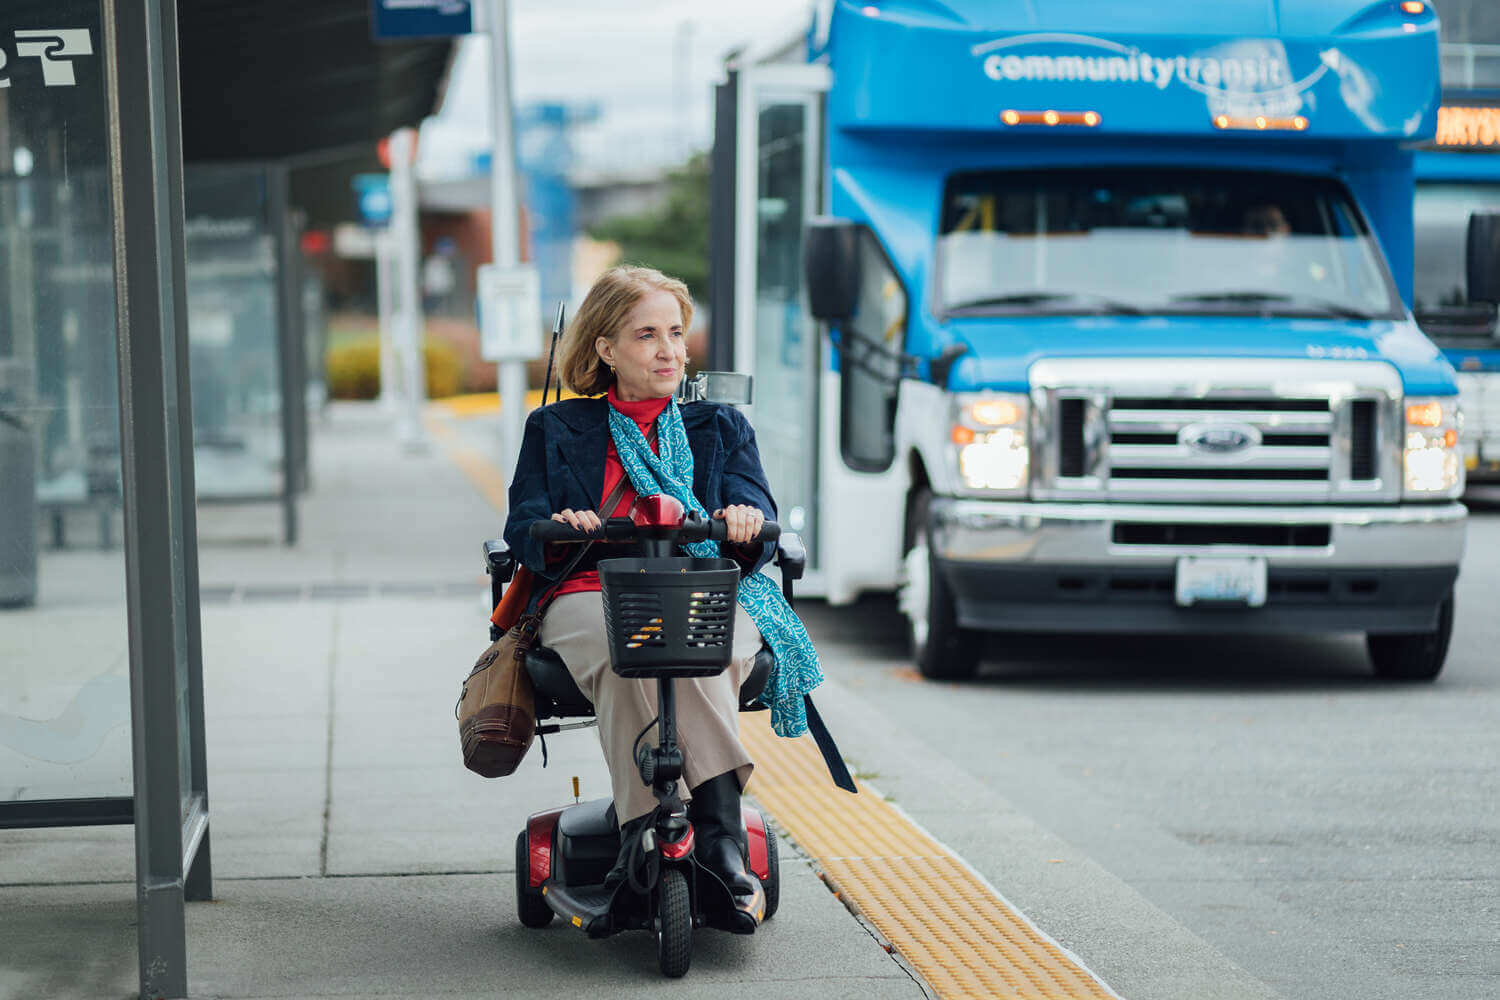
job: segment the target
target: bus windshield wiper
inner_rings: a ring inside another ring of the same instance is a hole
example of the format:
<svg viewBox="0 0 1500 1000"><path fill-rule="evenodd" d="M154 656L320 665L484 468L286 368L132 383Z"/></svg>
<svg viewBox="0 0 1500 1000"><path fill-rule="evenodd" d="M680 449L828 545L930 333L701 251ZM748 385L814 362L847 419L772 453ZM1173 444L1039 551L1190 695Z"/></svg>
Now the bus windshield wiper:
<svg viewBox="0 0 1500 1000"><path fill-rule="evenodd" d="M1223 302L1252 305L1257 304L1277 304L1296 310L1313 310L1344 318L1370 320L1378 318L1375 314L1338 302L1310 297L1255 290L1228 290L1213 292L1174 295L1168 300L1174 303L1202 303Z"/></svg>
<svg viewBox="0 0 1500 1000"><path fill-rule="evenodd" d="M1103 296L1085 292L1044 291L1038 290L989 296L964 301L947 307L946 312L950 315L964 311L981 310L986 308L1068 303L1087 303L1089 312L1115 313L1139 316L1142 312L1140 307Z"/></svg>

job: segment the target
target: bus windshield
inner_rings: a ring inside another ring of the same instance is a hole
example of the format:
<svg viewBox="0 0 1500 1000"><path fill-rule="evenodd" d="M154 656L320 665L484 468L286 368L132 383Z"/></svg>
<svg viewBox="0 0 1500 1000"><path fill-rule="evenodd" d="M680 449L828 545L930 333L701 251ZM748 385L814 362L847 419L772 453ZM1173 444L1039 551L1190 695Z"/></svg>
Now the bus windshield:
<svg viewBox="0 0 1500 1000"><path fill-rule="evenodd" d="M937 313L942 316L1029 314L1183 314L1333 316L1356 319L1399 318L1405 312L1371 233L1343 187L1331 180L1294 175L1231 171L1096 168L1037 171L965 172L947 182L937 252Z"/></svg>

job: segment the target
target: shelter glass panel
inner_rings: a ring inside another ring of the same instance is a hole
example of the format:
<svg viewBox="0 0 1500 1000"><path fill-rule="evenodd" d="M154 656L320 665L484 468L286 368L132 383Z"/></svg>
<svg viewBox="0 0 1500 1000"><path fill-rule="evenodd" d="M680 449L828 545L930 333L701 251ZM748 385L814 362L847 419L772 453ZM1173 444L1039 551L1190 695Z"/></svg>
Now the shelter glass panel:
<svg viewBox="0 0 1500 1000"><path fill-rule="evenodd" d="M282 391L279 364L278 256L269 171L259 167L198 167L185 173L185 226L196 491L202 501L271 499L281 495L283 474Z"/></svg>
<svg viewBox="0 0 1500 1000"><path fill-rule="evenodd" d="M25 0L6 5L5 61L0 61L0 802L121 797L132 794L129 672L124 553L121 544L121 469L111 211L100 10L97 0Z"/></svg>

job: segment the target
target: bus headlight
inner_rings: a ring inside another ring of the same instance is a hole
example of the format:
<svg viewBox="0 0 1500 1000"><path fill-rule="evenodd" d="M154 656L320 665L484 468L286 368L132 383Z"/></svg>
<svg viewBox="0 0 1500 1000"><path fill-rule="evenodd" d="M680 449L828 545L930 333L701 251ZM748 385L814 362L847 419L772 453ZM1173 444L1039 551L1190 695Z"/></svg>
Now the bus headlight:
<svg viewBox="0 0 1500 1000"><path fill-rule="evenodd" d="M1460 446L1461 424L1456 397L1410 397L1405 401L1404 420L1405 432L1403 462L1405 496L1418 498L1455 497L1463 492L1464 472Z"/></svg>
<svg viewBox="0 0 1500 1000"><path fill-rule="evenodd" d="M961 482L970 490L992 492L1025 492L1029 477L1029 399L1023 394L963 394L957 397L951 431Z"/></svg>

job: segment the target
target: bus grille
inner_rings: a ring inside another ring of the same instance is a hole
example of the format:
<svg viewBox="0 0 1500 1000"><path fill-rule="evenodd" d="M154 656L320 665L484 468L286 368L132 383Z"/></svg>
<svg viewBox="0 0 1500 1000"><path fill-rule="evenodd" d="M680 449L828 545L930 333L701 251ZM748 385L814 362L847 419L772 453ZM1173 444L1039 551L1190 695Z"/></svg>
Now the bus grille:
<svg viewBox="0 0 1500 1000"><path fill-rule="evenodd" d="M1041 499L1104 499L1122 501L1211 502L1313 502L1344 498L1391 499L1399 486L1388 452L1396 439L1383 423L1398 414L1399 384L1381 385L1382 379L1274 378L1258 386L1251 380L1220 376L1221 384L1205 380L1179 385L1162 385L1164 365L1132 384L1129 367L1100 371L1107 383L1068 380L1070 363L1059 361L1042 368L1042 375L1057 373L1051 385L1032 385L1040 425L1036 437L1048 451L1039 464L1036 495ZM1233 362L1224 362L1227 373L1233 374Z"/></svg>
<svg viewBox="0 0 1500 1000"><path fill-rule="evenodd" d="M1111 483L1147 488L1160 483L1173 490L1176 483L1298 483L1327 482L1331 456L1332 417L1327 400L1227 399L1176 399L1116 397L1107 416Z"/></svg>

